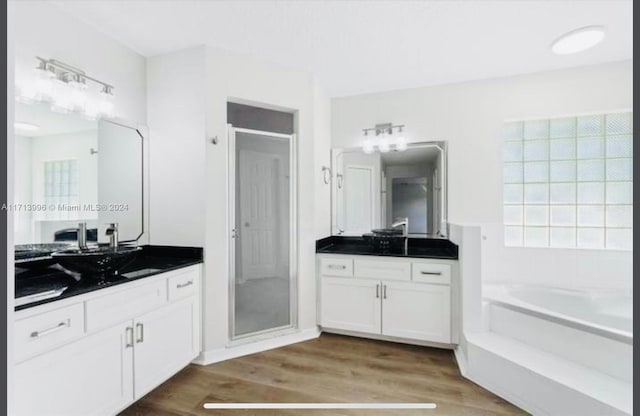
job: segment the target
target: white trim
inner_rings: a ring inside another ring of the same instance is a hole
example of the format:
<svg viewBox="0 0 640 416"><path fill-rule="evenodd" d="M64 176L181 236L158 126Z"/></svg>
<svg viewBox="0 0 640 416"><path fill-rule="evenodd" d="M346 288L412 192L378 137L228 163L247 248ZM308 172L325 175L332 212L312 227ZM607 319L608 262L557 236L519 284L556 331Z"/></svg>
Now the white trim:
<svg viewBox="0 0 640 416"><path fill-rule="evenodd" d="M285 134L266 131L251 129L244 128L232 127L235 132L259 135L290 140L291 140L294 134ZM233 126L230 123L229 126Z"/></svg>
<svg viewBox="0 0 640 416"><path fill-rule="evenodd" d="M243 356L261 352L285 346L318 338L321 332L317 327L313 327L287 335L272 338L267 340L240 345L227 348L223 348L212 350L202 352L192 363L202 365L207 365Z"/></svg>
<svg viewBox="0 0 640 416"><path fill-rule="evenodd" d="M437 342L417 340L413 339L392 336L354 331L321 327L322 332L348 336L391 342L436 348L454 350L456 346L455 344L450 344Z"/></svg>
<svg viewBox="0 0 640 416"><path fill-rule="evenodd" d="M463 377L468 378L467 365L467 360L465 355L460 345L459 345L453 350L456 361L457 364L460 372Z"/></svg>

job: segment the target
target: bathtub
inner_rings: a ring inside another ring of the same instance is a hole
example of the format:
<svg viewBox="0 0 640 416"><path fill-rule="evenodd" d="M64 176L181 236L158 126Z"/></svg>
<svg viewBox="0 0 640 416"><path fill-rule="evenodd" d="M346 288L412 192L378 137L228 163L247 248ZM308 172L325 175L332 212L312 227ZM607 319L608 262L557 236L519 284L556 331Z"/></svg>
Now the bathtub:
<svg viewBox="0 0 640 416"><path fill-rule="evenodd" d="M633 344L633 315L632 295L618 290L580 290L531 285L490 285L483 285L483 300L503 305L558 323L630 344Z"/></svg>

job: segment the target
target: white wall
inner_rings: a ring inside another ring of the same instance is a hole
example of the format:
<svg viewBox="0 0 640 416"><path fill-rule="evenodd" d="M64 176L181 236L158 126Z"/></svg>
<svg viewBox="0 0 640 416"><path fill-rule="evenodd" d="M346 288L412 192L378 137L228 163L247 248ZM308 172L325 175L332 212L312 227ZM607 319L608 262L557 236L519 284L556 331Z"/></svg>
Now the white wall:
<svg viewBox="0 0 640 416"><path fill-rule="evenodd" d="M328 185L324 181L325 175L322 170L322 166L331 167L331 101L317 81L314 84L314 111L315 121L314 125L315 147L314 152L315 162L314 166L316 177L314 185L315 189L315 238L320 239L331 235L331 207L329 203L331 199L331 181Z"/></svg>
<svg viewBox="0 0 640 416"><path fill-rule="evenodd" d="M409 141L447 140L449 146L448 161L449 221L456 224L481 225L485 239L483 243L483 279L488 280L526 281L571 286L631 287L632 252L515 248L504 248L502 232L502 180L501 127L505 119L539 118L632 109L632 61L601 65L512 77L332 99L332 147L350 147L360 145L360 129L384 122L406 124L405 135Z"/></svg>
<svg viewBox="0 0 640 416"><path fill-rule="evenodd" d="M203 246L205 241L205 158L206 154L205 81L205 48L199 47L170 54L149 58L147 64L148 122L151 139L150 150L150 233L151 243L161 245Z"/></svg>
<svg viewBox="0 0 640 416"><path fill-rule="evenodd" d="M317 136L328 131L328 99L324 97L310 74L273 65L250 58L206 47L198 47L148 59L148 84L149 126L154 140L151 152L151 237L153 243L205 246L204 311L204 351L221 351L228 345L229 293L229 264L230 230L228 207L228 151L226 109L227 102L231 101L295 113L298 161L298 321L300 330L315 328L315 244L316 226L314 208L316 202L315 185L320 178L316 171L317 163L328 163L314 157ZM214 145L207 139L218 137L218 144Z"/></svg>

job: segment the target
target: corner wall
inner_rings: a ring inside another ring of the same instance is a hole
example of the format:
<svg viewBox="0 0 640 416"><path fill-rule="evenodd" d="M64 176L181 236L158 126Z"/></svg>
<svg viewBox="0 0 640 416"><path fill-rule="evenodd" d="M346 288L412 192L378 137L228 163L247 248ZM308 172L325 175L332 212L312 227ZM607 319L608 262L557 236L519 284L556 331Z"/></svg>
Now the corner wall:
<svg viewBox="0 0 640 416"><path fill-rule="evenodd" d="M541 118L632 109L632 61L614 63L503 78L339 98L332 99L332 147L352 147L360 145L360 133L362 128L385 122L406 124L405 135L409 142L443 140L448 141L448 190L449 222L464 225L478 225L482 226L483 280L544 283L562 286L577 286L630 288L632 275L632 252L572 249L505 248L503 242L502 219L502 149L501 128L505 119Z"/></svg>

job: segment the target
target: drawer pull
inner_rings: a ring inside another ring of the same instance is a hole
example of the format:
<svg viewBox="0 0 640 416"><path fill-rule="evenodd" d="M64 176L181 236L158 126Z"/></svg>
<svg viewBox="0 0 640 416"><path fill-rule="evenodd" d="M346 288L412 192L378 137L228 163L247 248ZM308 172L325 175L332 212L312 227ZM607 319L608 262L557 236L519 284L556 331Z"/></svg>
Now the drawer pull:
<svg viewBox="0 0 640 416"><path fill-rule="evenodd" d="M30 335L31 338L36 338L50 334L58 331L66 327L70 327L70 320L69 320L58 323L56 326L46 329L32 332Z"/></svg>
<svg viewBox="0 0 640 416"><path fill-rule="evenodd" d="M327 267L330 269L345 270L346 268L346 266L344 265L328 265Z"/></svg>
<svg viewBox="0 0 640 416"><path fill-rule="evenodd" d="M125 347L128 348L133 347L133 329L132 327L128 327L127 326L125 335L126 337L126 342Z"/></svg>
<svg viewBox="0 0 640 416"><path fill-rule="evenodd" d="M420 273L423 275L442 275L442 272L433 272L421 271Z"/></svg>
<svg viewBox="0 0 640 416"><path fill-rule="evenodd" d="M136 323L136 332L137 336L136 339L136 343L142 343L144 340L144 327L142 323Z"/></svg>
<svg viewBox="0 0 640 416"><path fill-rule="evenodd" d="M177 289L181 289L182 288L187 287L193 284L193 280L191 280L184 283L178 284L176 286Z"/></svg>

